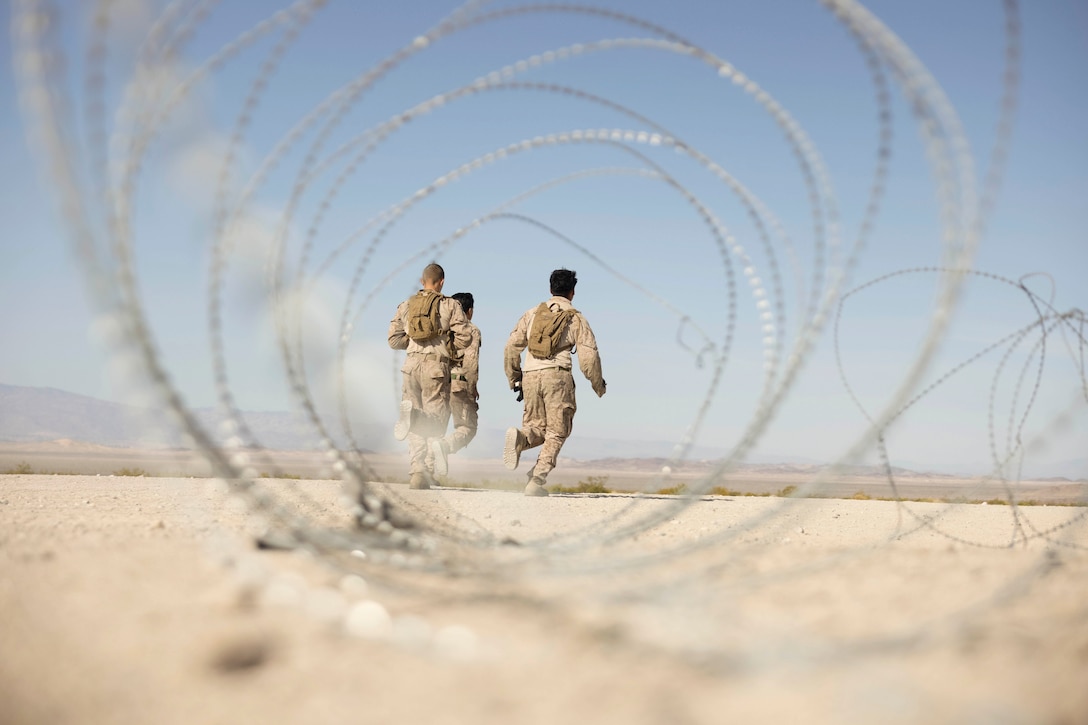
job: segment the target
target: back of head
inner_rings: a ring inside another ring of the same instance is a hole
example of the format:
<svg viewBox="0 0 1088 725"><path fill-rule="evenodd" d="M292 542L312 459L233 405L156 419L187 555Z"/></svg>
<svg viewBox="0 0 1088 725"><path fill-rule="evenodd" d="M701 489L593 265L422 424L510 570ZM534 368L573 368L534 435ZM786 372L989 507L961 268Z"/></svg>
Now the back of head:
<svg viewBox="0 0 1088 725"><path fill-rule="evenodd" d="M457 292L450 297L460 303L463 311L467 314L474 306L474 298L472 294L467 292Z"/></svg>
<svg viewBox="0 0 1088 725"><path fill-rule="evenodd" d="M565 296L574 291L577 281L577 277L575 271L564 269L557 269L552 272L550 276L550 290L553 295Z"/></svg>
<svg viewBox="0 0 1088 725"><path fill-rule="evenodd" d="M432 262L425 267L421 276L421 281L424 283L435 283L444 280L444 270L439 264Z"/></svg>

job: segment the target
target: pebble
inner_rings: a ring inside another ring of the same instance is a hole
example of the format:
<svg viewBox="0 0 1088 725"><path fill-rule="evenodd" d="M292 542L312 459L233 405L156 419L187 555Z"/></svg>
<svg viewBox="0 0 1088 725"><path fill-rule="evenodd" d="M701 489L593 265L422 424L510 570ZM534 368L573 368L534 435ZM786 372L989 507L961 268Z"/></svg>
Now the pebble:
<svg viewBox="0 0 1088 725"><path fill-rule="evenodd" d="M213 668L221 672L235 672L255 668L265 663L268 659L272 649L266 640L254 637L238 639L221 646L213 657L212 664Z"/></svg>

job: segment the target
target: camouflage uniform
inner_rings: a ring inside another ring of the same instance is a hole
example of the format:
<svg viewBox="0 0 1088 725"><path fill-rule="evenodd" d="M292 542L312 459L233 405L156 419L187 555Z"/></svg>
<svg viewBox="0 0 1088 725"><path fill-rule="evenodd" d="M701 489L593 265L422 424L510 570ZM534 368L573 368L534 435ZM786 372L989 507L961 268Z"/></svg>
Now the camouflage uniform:
<svg viewBox="0 0 1088 725"><path fill-rule="evenodd" d="M543 480L554 469L559 451L571 433L576 407L574 378L572 372L573 354L577 354L580 369L599 398L605 394L605 385L595 338L586 317L576 311L565 333L561 351L548 359L539 359L526 350L528 336L538 307L533 307L522 316L508 339L504 352L504 368L512 390L520 382L524 396L523 426L517 431L517 451L542 446L536 462L529 476ZM555 295L545 302L552 309L572 309L572 303L566 297ZM525 363L521 362L521 352L525 350Z"/></svg>
<svg viewBox="0 0 1088 725"><path fill-rule="evenodd" d="M478 403L479 351L481 343L481 334L479 328L471 322L466 322L470 335L470 342L463 352L463 357L460 364L451 370L451 389L450 404L454 428L446 439L449 453L453 453L467 446L476 436L478 425Z"/></svg>
<svg viewBox="0 0 1088 725"><path fill-rule="evenodd" d="M431 439L438 438L444 434L450 417L450 343L455 351L464 349L469 344L471 337L468 321L459 303L447 297L440 301L439 314L443 334L421 343L407 336L408 301L401 303L389 325L388 340L390 348L408 351L402 369L402 399L411 402L411 420L407 436L410 458L410 474L433 473L434 464L429 443Z"/></svg>

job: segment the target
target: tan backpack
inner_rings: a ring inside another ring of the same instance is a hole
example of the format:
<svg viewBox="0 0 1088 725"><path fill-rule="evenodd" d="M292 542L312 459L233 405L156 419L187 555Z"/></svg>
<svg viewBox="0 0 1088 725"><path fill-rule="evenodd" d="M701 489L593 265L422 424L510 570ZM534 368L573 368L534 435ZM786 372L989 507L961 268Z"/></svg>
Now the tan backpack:
<svg viewBox="0 0 1088 725"><path fill-rule="evenodd" d="M559 352L570 347L563 344L565 334L573 317L577 311L572 308L553 311L546 303L541 303L537 309L528 336L528 350L535 357L539 359L549 359Z"/></svg>
<svg viewBox="0 0 1088 725"><path fill-rule="evenodd" d="M431 340L439 336L442 332L440 314L440 305L445 296L430 290L423 290L408 300L406 327L406 333L409 338L417 342L423 342Z"/></svg>

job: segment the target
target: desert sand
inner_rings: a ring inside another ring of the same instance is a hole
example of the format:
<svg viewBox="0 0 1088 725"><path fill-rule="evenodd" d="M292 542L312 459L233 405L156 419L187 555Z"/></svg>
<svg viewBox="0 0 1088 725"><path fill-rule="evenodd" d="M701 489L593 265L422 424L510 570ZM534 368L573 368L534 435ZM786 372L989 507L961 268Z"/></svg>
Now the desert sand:
<svg viewBox="0 0 1088 725"><path fill-rule="evenodd" d="M398 483L372 484L413 527L393 537L356 526L351 504L334 480L261 480L262 491L305 524L297 531L314 542L291 550L257 548L258 538L281 543L290 532L251 511L222 484L204 479L104 475L0 475L0 723L334 723L701 723L746 722L865 723L1088 723L1088 532L1085 507L899 503L894 501L728 496L696 498L632 494L569 494L534 500L509 491L462 488L410 491Z"/></svg>

